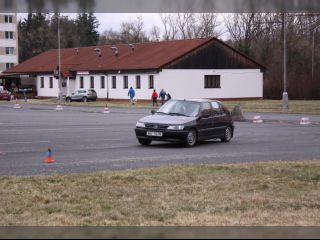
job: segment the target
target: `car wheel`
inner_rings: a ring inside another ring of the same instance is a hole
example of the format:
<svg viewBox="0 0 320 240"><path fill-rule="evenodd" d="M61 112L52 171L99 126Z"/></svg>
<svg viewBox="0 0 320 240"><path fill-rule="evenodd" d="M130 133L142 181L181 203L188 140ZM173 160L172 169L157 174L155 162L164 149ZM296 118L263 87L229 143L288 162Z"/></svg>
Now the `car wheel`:
<svg viewBox="0 0 320 240"><path fill-rule="evenodd" d="M224 136L225 137L221 138L221 141L225 142L229 142L232 138L233 134L232 129L231 127L227 127L225 130Z"/></svg>
<svg viewBox="0 0 320 240"><path fill-rule="evenodd" d="M83 102L87 102L88 101L87 97L83 97L82 100Z"/></svg>
<svg viewBox="0 0 320 240"><path fill-rule="evenodd" d="M150 145L152 141L153 140L145 139L138 139L138 140L141 145Z"/></svg>
<svg viewBox="0 0 320 240"><path fill-rule="evenodd" d="M186 138L186 143L188 147L192 147L196 145L197 140L197 136L196 131L192 129L192 130L189 131Z"/></svg>
<svg viewBox="0 0 320 240"><path fill-rule="evenodd" d="M69 98L66 98L67 103L68 102L72 102L71 98L67 97Z"/></svg>

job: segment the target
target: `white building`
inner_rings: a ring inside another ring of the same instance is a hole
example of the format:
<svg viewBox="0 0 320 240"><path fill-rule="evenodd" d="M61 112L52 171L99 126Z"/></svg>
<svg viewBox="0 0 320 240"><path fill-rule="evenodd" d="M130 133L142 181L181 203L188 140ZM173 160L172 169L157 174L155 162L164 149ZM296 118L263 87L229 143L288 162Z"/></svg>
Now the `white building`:
<svg viewBox="0 0 320 240"><path fill-rule="evenodd" d="M5 70L9 69L18 64L18 44L17 17L15 13L0 13L0 73L4 71ZM0 85L1 83L2 82L0 78Z"/></svg>
<svg viewBox="0 0 320 240"><path fill-rule="evenodd" d="M89 47L66 49L61 49L61 78L62 94L66 96L78 89L95 88L99 98L112 99L128 99L128 91L131 86L134 88L138 99L150 99L154 88L159 92L162 88L174 98L199 98L222 99L259 99L263 97L263 66L215 38L205 39L179 40L136 44L120 44L115 46L107 45L96 47ZM58 81L53 75L58 65L58 50L49 50L24 62L4 72L7 78L20 78L23 86L23 78L29 79L33 78L38 97L57 97L59 92Z"/></svg>

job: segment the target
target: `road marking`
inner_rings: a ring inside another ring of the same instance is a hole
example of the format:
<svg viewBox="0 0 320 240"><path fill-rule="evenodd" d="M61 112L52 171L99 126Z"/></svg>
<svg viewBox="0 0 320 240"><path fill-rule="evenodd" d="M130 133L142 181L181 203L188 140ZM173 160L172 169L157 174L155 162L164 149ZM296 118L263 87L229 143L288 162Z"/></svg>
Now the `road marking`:
<svg viewBox="0 0 320 240"><path fill-rule="evenodd" d="M125 128L121 128L121 130L114 130L114 127L94 128L84 128L80 127L78 128L55 128L47 129L49 128L43 129L16 129L0 130L0 134L13 134L17 133L28 132L33 131L31 132L40 131L69 131L73 130L74 131L89 130L93 131L94 130L106 130L110 132L111 129L111 132L120 132L124 130L125 129L132 129L131 127Z"/></svg>
<svg viewBox="0 0 320 240"><path fill-rule="evenodd" d="M41 143L48 143L51 141L36 141L34 142L12 142L4 143L0 143L0 145L6 145L21 144L26 144Z"/></svg>
<svg viewBox="0 0 320 240"><path fill-rule="evenodd" d="M84 141L88 142L92 142L107 141L123 141L127 139L88 139Z"/></svg>

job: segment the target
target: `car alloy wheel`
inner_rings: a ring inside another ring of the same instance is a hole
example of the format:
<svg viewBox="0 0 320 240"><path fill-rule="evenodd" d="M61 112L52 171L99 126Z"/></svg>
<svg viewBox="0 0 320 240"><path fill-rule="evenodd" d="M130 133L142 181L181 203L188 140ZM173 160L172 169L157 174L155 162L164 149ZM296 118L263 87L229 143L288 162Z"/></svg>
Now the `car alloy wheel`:
<svg viewBox="0 0 320 240"><path fill-rule="evenodd" d="M186 143L188 147L192 147L195 146L195 145L197 141L197 136L195 130L190 130L188 133L186 140Z"/></svg>
<svg viewBox="0 0 320 240"><path fill-rule="evenodd" d="M232 131L231 127L227 127L224 134L224 138L220 139L224 142L229 142L231 140L232 136Z"/></svg>
<svg viewBox="0 0 320 240"><path fill-rule="evenodd" d="M71 98L67 98L66 100L67 102L71 102Z"/></svg>
<svg viewBox="0 0 320 240"><path fill-rule="evenodd" d="M82 101L85 102L87 102L87 98L85 97L83 97Z"/></svg>

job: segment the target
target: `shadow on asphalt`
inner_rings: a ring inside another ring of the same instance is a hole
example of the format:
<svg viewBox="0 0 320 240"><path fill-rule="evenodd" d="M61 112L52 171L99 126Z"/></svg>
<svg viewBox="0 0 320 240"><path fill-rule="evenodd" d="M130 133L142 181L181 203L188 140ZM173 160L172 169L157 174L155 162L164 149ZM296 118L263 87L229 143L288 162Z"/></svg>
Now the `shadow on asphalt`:
<svg viewBox="0 0 320 240"><path fill-rule="evenodd" d="M184 143L180 142L162 142L154 141L148 146L144 146L140 145L140 147L155 148L159 149L164 148L168 149L169 148L173 148L171 149L177 148L186 149L190 149L190 147L186 146ZM220 139L214 139L212 140L202 141L197 143L195 147L195 148L199 148L211 145L222 143Z"/></svg>

